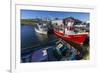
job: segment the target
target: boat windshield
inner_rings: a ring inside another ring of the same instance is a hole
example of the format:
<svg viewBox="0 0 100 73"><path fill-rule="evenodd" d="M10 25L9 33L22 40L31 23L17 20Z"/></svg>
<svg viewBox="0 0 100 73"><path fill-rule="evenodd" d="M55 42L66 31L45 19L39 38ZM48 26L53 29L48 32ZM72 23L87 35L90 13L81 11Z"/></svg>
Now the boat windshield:
<svg viewBox="0 0 100 73"><path fill-rule="evenodd" d="M60 43L56 46L56 50L57 48L58 50L64 46L62 45L64 44Z"/></svg>

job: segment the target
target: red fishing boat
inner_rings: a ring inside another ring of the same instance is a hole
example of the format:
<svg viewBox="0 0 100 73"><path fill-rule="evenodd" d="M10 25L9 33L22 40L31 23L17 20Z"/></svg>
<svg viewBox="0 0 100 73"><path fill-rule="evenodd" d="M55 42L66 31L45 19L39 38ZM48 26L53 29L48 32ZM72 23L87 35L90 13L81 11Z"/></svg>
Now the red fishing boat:
<svg viewBox="0 0 100 73"><path fill-rule="evenodd" d="M85 33L75 33L74 30L74 24L75 20L71 18L68 18L63 20L63 25L59 26L55 28L54 29L54 33L57 37L62 39L66 41L70 41L80 45L83 45L85 41L88 36L88 33L84 32Z"/></svg>
<svg viewBox="0 0 100 73"><path fill-rule="evenodd" d="M78 44L83 45L83 44L85 41L87 37L88 33L78 34L68 35L64 35L64 33L60 32L54 30L54 33L57 37L62 39L66 41L70 41Z"/></svg>

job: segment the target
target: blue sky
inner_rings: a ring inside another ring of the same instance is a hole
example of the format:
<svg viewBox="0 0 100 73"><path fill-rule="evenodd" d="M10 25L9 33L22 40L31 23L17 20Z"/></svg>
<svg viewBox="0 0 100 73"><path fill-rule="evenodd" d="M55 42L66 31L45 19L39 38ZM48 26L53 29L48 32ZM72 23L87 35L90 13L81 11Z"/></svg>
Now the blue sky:
<svg viewBox="0 0 100 73"><path fill-rule="evenodd" d="M85 21L89 21L90 15L89 13L77 12L62 12L58 11L60 12L56 11L46 11L32 10L21 10L21 19L28 19L41 18L46 18L50 19L59 18L61 19L69 17L73 17L80 20Z"/></svg>

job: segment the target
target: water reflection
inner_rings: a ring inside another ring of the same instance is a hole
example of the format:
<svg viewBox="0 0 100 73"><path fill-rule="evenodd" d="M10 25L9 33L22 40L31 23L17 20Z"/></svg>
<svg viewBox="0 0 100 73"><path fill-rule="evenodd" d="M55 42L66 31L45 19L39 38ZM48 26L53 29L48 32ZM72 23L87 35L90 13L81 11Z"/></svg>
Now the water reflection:
<svg viewBox="0 0 100 73"><path fill-rule="evenodd" d="M35 26L29 25L21 25L21 48L25 48L37 45L37 44L41 45L49 43L51 41L56 39L54 35L52 34L48 35L50 34L40 34L36 32L34 28L35 28Z"/></svg>

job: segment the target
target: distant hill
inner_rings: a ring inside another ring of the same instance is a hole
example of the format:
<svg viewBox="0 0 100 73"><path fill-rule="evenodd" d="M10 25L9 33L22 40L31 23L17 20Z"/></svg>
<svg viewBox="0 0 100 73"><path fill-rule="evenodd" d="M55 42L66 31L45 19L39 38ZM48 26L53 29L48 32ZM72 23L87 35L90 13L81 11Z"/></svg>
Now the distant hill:
<svg viewBox="0 0 100 73"><path fill-rule="evenodd" d="M32 19L21 19L21 24L22 24L26 25L25 24L29 25L33 25L37 23L39 21Z"/></svg>
<svg viewBox="0 0 100 73"><path fill-rule="evenodd" d="M24 25L34 25L40 22L47 23L48 23L48 21L44 21L40 19L21 19L21 24Z"/></svg>

